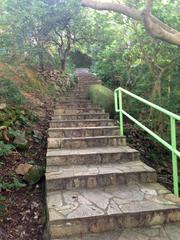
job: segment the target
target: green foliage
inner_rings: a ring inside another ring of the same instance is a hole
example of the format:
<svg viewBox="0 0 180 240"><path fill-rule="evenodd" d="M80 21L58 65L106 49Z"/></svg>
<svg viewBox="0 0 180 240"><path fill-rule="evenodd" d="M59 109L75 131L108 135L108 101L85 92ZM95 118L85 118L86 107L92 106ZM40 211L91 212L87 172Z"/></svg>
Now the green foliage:
<svg viewBox="0 0 180 240"><path fill-rule="evenodd" d="M11 144L6 144L2 141L0 141L0 157L8 155L10 153L11 153L12 150L16 148Z"/></svg>
<svg viewBox="0 0 180 240"><path fill-rule="evenodd" d="M30 120L33 118L33 114L31 117L30 113L27 112L29 111L24 111L24 110L19 108L15 106L11 107L9 107L2 111L0 111L0 124L9 127L15 125L21 126L28 125Z"/></svg>
<svg viewBox="0 0 180 240"><path fill-rule="evenodd" d="M2 3L1 10L2 14L0 18L2 20L0 26L3 30L1 33L0 43L1 47L0 56L4 61L12 63L16 61L21 62L25 61L29 64L34 66L39 65L42 71L45 65L52 65L59 68L63 61L67 61L70 50L76 43L81 45L85 42L90 40L94 34L92 24L88 18L87 10L81 8L80 1L72 0L57 3L55 2L39 0L31 0L30 2L26 0L18 1L20 0L9 0Z"/></svg>
<svg viewBox="0 0 180 240"><path fill-rule="evenodd" d="M88 91L88 96L92 102L93 103L100 106L104 108L106 112L110 113L112 116L114 113L114 98L113 91L110 89L104 86L97 84L95 85L91 85Z"/></svg>
<svg viewBox="0 0 180 240"><path fill-rule="evenodd" d="M103 81L105 85L114 89L119 86L131 91L136 94L159 105L164 107L173 112L178 113L180 108L179 95L180 54L180 49L176 46L154 39L146 33L142 25L132 20L123 17L118 14L106 13L102 13L98 13L96 18L98 22L103 28L99 28L97 36L101 41L93 44L89 50L89 52L93 57L94 60L92 69ZM156 112L140 104L137 100L132 100L125 96L123 99L124 108L135 117L148 125L151 129L163 132L163 134L168 135L166 129L169 129L169 119L165 119ZM154 14L164 21L178 29L180 25L180 18L175 14L178 2L169 1L165 4L156 1L153 8ZM126 1L127 3L136 7L136 8L143 7L143 1ZM168 7L169 12L163 10Z"/></svg>
<svg viewBox="0 0 180 240"><path fill-rule="evenodd" d="M13 83L9 80L0 78L0 99L2 99L6 101L7 103L14 104L21 104L25 103L25 98L22 96L20 91L18 87Z"/></svg>
<svg viewBox="0 0 180 240"><path fill-rule="evenodd" d="M11 190L16 190L22 188L26 186L26 184L21 182L18 178L14 177L10 180L9 181L5 181L1 176L0 178L0 190L6 190L4 191Z"/></svg>

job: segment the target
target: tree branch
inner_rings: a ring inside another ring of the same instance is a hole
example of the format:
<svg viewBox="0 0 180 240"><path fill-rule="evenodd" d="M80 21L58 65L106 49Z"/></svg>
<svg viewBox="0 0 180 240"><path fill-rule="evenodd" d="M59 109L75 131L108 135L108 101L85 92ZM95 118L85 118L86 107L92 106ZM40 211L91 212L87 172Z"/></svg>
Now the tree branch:
<svg viewBox="0 0 180 240"><path fill-rule="evenodd" d="M145 10L146 8L146 12L150 14L152 11L153 4L153 0L147 0L146 6Z"/></svg>
<svg viewBox="0 0 180 240"><path fill-rule="evenodd" d="M121 13L129 17L139 21L141 20L141 11L136 9L136 8L129 7L123 4L119 3L104 2L100 2L93 0L81 0L81 2L82 6L89 7L98 10L105 10L117 12Z"/></svg>
<svg viewBox="0 0 180 240"><path fill-rule="evenodd" d="M175 45L180 46L180 32L179 32L167 25L151 14L151 12L153 4L153 0L147 0L146 6L144 10L140 10L132 7L130 7L124 4L111 2L100 2L97 0L81 0L81 2L82 6L89 7L98 10L105 10L117 12L121 14L125 15L137 21L139 21L143 23L146 30L152 37L157 38Z"/></svg>

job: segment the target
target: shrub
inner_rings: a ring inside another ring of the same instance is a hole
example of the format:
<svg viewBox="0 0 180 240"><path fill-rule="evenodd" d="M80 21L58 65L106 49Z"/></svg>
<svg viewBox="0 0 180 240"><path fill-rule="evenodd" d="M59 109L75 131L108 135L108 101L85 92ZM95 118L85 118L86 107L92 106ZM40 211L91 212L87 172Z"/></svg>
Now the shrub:
<svg viewBox="0 0 180 240"><path fill-rule="evenodd" d="M92 103L93 103L99 106L104 108L106 112L110 113L111 116L114 115L114 98L113 91L110 89L104 86L97 84L95 85L91 85L88 91L88 96Z"/></svg>

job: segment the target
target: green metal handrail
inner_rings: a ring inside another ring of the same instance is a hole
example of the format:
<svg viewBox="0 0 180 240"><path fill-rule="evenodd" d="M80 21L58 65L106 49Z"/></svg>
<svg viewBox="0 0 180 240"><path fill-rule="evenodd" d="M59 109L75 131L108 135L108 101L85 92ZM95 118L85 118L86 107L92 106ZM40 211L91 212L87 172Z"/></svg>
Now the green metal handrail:
<svg viewBox="0 0 180 240"><path fill-rule="evenodd" d="M177 157L180 157L180 153L177 149L176 142L176 121L180 121L180 116L173 113L167 110L140 97L120 87L114 91L115 109L116 112L119 112L120 118L120 136L123 136L124 134L123 119L123 115L127 116L128 118L134 122L144 130L150 134L152 136L159 142L162 144L172 152L172 161L173 179L173 183L174 195L179 196L178 172L178 168ZM129 114L124 110L123 111L122 97L122 93L124 93L157 110L169 116L170 117L171 135L171 144L170 144L163 139L158 135L141 123Z"/></svg>

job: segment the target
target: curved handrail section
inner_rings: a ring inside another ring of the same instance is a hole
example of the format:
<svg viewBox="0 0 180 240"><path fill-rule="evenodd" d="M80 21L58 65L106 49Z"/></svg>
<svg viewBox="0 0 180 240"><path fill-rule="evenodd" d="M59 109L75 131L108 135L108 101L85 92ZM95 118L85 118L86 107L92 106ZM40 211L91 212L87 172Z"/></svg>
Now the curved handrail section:
<svg viewBox="0 0 180 240"><path fill-rule="evenodd" d="M124 115L148 133L169 150L171 151L172 155L172 162L173 180L173 184L174 194L179 197L179 183L178 178L179 180L178 171L178 165L177 158L180 157L180 153L177 149L176 138L176 121L180 121L180 116L169 111L145 99L132 93L129 91L120 87L116 89L115 88L114 95L115 107L115 111L119 113L120 121L120 136L124 136L123 115ZM123 93L130 96L135 99L159 111L163 113L168 116L170 120L171 140L171 144L170 144L162 138L132 116L123 109L123 104L122 97Z"/></svg>

